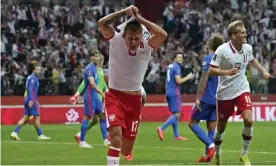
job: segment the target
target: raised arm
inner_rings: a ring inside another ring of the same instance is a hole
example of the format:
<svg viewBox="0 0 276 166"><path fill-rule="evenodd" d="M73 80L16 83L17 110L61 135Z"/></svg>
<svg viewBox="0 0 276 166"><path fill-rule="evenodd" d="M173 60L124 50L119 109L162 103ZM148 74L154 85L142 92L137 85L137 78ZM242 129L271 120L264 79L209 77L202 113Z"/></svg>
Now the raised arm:
<svg viewBox="0 0 276 166"><path fill-rule="evenodd" d="M102 18L98 21L98 25L101 32L103 36L107 39L109 39L113 37L115 33L114 29L111 24L113 23L121 17L125 15L133 15L133 9L136 7L132 5L128 7L119 11L112 13Z"/></svg>
<svg viewBox="0 0 276 166"><path fill-rule="evenodd" d="M153 35L148 39L149 41L149 45L153 47L157 47L161 45L165 40L167 37L167 32L162 29L162 28L155 24L142 17L136 10L134 13L137 21L141 24L145 26Z"/></svg>

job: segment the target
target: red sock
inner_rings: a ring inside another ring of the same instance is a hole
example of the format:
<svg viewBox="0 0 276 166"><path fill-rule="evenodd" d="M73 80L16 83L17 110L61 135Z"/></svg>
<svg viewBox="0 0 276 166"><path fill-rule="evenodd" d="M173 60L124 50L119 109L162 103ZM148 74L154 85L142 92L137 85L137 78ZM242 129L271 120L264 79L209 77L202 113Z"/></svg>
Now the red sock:
<svg viewBox="0 0 276 166"><path fill-rule="evenodd" d="M121 149L110 146L108 151L107 158L107 165L114 166L119 166L119 160L120 150Z"/></svg>

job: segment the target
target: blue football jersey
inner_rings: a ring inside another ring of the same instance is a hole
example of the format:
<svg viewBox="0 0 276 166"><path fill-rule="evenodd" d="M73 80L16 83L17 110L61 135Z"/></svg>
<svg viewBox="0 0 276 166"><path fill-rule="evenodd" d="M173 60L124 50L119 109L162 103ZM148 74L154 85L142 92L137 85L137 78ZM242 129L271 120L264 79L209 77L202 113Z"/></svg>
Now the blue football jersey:
<svg viewBox="0 0 276 166"><path fill-rule="evenodd" d="M83 77L84 83L84 92L83 97L84 101L91 101L93 99L97 99L98 97L98 95L94 88L91 87L89 82L89 78L92 77L93 77L96 85L98 84L98 79L96 66L93 64L91 63L87 65L84 71Z"/></svg>
<svg viewBox="0 0 276 166"><path fill-rule="evenodd" d="M32 74L28 76L26 83L26 90L24 95L25 97L25 102L29 102L31 99L33 102L37 101L38 90L39 86L39 82L37 76L34 74Z"/></svg>
<svg viewBox="0 0 276 166"><path fill-rule="evenodd" d="M218 76L209 76L208 81L205 88L203 95L201 99L202 102L213 105L216 105L216 92L218 84ZM202 61L202 65L201 67L202 71L208 71L209 69L210 63L212 59L214 54L212 53L213 54L206 55Z"/></svg>
<svg viewBox="0 0 276 166"><path fill-rule="evenodd" d="M180 95L180 86L176 81L175 76L181 76L181 69L180 65L176 62L175 62L171 64L170 64L167 69L166 84L166 95L169 96Z"/></svg>

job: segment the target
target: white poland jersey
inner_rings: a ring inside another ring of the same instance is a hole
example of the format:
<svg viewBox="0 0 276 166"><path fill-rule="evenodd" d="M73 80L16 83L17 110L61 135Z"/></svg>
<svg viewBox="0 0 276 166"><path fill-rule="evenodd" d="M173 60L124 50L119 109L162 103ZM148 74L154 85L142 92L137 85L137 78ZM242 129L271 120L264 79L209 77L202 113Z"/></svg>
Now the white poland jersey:
<svg viewBox="0 0 276 166"><path fill-rule="evenodd" d="M225 76L219 76L217 92L216 97L219 100L230 100L235 98L246 92L250 92L250 87L245 74L246 72L246 65L254 59L253 53L252 46L248 44L243 44L242 47L241 51L239 52L234 48L230 40L229 42L225 43L218 47L212 60L210 66L213 67L217 67L223 70L228 70L234 68L238 68L239 72L232 76L227 75Z"/></svg>
<svg viewBox="0 0 276 166"><path fill-rule="evenodd" d="M147 69L151 54L151 52L153 49L148 43L148 38L143 37L142 41L139 46L134 55L130 55L123 38L123 34L124 30L119 31L121 32L115 32L114 36L110 39L109 60L109 81L108 83L110 88L122 91L137 91L141 90L141 86L144 78L145 73ZM121 28L124 29L124 27Z"/></svg>

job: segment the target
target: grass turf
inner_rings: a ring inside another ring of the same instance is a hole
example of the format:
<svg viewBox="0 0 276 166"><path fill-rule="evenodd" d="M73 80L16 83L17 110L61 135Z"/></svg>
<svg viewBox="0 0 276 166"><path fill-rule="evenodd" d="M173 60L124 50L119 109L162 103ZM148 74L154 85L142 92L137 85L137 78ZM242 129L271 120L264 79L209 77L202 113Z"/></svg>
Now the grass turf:
<svg viewBox="0 0 276 166"><path fill-rule="evenodd" d="M19 134L22 141L14 141L10 139L10 134L15 126L2 126L1 132L2 136L1 148L2 152L1 154L2 160L1 164L8 165L106 165L106 161L107 147L103 146L103 142L101 136L98 124L87 133L86 141L95 147L92 149L83 149L79 148L73 138L73 136L79 129L81 125L42 125L42 129L45 134L53 138L48 141L38 141L35 130L32 125L27 125L22 128ZM185 123L180 123L179 129L181 135L189 138L189 141L174 141L171 126L165 132L165 140L160 143L155 130L160 123L141 123L139 130L139 134L134 149L134 158L132 162L125 161L122 157L120 163L123 165L172 165L197 164L193 161L200 156L204 151L204 146L190 130ZM255 124L253 140L250 149L249 156L252 164L267 165L276 165L276 137L275 122L260 122ZM242 145L241 132L242 123L229 123L224 141L222 145L222 164L240 165L239 158ZM215 159L210 163L205 163L214 165ZM205 128L204 122L202 125Z"/></svg>

